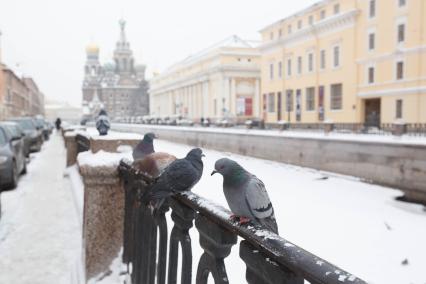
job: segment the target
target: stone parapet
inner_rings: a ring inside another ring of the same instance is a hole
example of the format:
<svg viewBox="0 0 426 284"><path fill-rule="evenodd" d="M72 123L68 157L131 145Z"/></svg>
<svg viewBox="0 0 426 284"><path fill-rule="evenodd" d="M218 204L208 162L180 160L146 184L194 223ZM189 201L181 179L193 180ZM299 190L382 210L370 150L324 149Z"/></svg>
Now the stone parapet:
<svg viewBox="0 0 426 284"><path fill-rule="evenodd" d="M114 157L108 157L108 160L113 162L104 165L87 163L87 161L98 160L102 158L97 155L107 155L111 153L100 152L96 154L89 152L80 153L78 160L79 170L83 180L84 188L83 225L83 256L85 269L86 279L90 279L107 271L110 265L119 253L123 242L124 197L124 192L118 176L117 165L119 161L123 156L118 154Z"/></svg>

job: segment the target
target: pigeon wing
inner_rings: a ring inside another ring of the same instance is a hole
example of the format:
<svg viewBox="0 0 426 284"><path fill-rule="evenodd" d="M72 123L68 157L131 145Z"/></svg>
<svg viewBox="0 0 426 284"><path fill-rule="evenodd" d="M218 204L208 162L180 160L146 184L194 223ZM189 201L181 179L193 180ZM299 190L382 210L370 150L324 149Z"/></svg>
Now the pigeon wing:
<svg viewBox="0 0 426 284"><path fill-rule="evenodd" d="M260 223L266 227L273 232L278 233L277 225L275 219L273 207L266 190L264 183L259 179L253 175L248 183L245 195L245 200L249 209L251 213L256 219Z"/></svg>

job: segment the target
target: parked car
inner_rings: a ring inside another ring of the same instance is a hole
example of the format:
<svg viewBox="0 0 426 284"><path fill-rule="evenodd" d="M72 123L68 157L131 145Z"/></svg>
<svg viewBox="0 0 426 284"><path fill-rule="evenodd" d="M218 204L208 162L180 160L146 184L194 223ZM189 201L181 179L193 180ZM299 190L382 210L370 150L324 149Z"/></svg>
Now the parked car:
<svg viewBox="0 0 426 284"><path fill-rule="evenodd" d="M24 138L17 128L10 124L4 123L0 123L0 188L14 188L17 186L19 175L22 173L26 173L26 161L24 149Z"/></svg>
<svg viewBox="0 0 426 284"><path fill-rule="evenodd" d="M36 116L34 119L35 124L38 129L41 129L43 140L46 141L49 139L49 129L43 117L41 116Z"/></svg>
<svg viewBox="0 0 426 284"><path fill-rule="evenodd" d="M41 150L41 147L43 143L42 129L37 127L32 117L19 117L17 118L13 118L9 119L9 121L13 121L18 123L24 131L25 134L28 138L29 142L29 146L30 152L37 152Z"/></svg>

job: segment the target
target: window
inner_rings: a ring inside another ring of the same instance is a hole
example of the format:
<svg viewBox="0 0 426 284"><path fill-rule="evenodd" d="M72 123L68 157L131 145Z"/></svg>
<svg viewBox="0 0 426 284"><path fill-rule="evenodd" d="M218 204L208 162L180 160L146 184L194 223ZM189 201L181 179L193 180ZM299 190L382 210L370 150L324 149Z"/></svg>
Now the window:
<svg viewBox="0 0 426 284"><path fill-rule="evenodd" d="M396 78L397 80L401 80L404 79L404 63L403 61L399 61L398 63L397 61L396 68Z"/></svg>
<svg viewBox="0 0 426 284"><path fill-rule="evenodd" d="M325 19L326 15L326 11L324 10L323 9L320 13L320 18L321 20Z"/></svg>
<svg viewBox="0 0 426 284"><path fill-rule="evenodd" d="M313 72L314 64L314 62L313 53L309 53L308 56L308 70L309 72Z"/></svg>
<svg viewBox="0 0 426 284"><path fill-rule="evenodd" d="M340 13L340 4L335 4L333 10L334 10L334 14L336 14Z"/></svg>
<svg viewBox="0 0 426 284"><path fill-rule="evenodd" d="M368 70L368 83L370 84L374 83L375 79L375 68L373 67L369 67Z"/></svg>
<svg viewBox="0 0 426 284"><path fill-rule="evenodd" d="M321 69L325 69L326 67L326 52L325 50L321 50L320 53L320 67Z"/></svg>
<svg viewBox="0 0 426 284"><path fill-rule="evenodd" d="M330 93L331 91L331 102L330 106L331 110L338 110L342 109L342 84L333 84L332 83Z"/></svg>
<svg viewBox="0 0 426 284"><path fill-rule="evenodd" d="M333 66L335 67L339 67L340 65L340 48L339 46L335 46L333 49Z"/></svg>
<svg viewBox="0 0 426 284"><path fill-rule="evenodd" d="M315 89L314 87L310 87L306 89L306 109L307 111L311 111L315 110Z"/></svg>
<svg viewBox="0 0 426 284"><path fill-rule="evenodd" d="M288 30L288 34L291 34L292 32L292 26L290 25L288 25L287 30Z"/></svg>
<svg viewBox="0 0 426 284"><path fill-rule="evenodd" d="M287 75L290 76L291 76L292 72L292 64L291 59L288 59L287 62Z"/></svg>
<svg viewBox="0 0 426 284"><path fill-rule="evenodd" d="M397 101L396 99L396 117L397 119L401 119L402 117L403 100L402 99L398 99Z"/></svg>
<svg viewBox="0 0 426 284"><path fill-rule="evenodd" d="M400 7L404 7L406 4L406 0L398 0L398 6Z"/></svg>
<svg viewBox="0 0 426 284"><path fill-rule="evenodd" d="M299 30L300 29L302 28L302 20L299 20L297 25Z"/></svg>
<svg viewBox="0 0 426 284"><path fill-rule="evenodd" d="M403 43L405 40L405 24L403 23L401 24L399 24L397 28L397 42L399 43Z"/></svg>
<svg viewBox="0 0 426 284"><path fill-rule="evenodd" d="M270 40L273 40L274 38L274 34L272 31L270 34Z"/></svg>
<svg viewBox="0 0 426 284"><path fill-rule="evenodd" d="M282 29L279 29L279 38L283 37L282 36Z"/></svg>
<svg viewBox="0 0 426 284"><path fill-rule="evenodd" d="M369 17L371 18L375 17L376 11L376 1L374 0L370 0L369 5Z"/></svg>
<svg viewBox="0 0 426 284"><path fill-rule="evenodd" d="M314 21L314 17L311 15L310 17L309 15L309 19L308 22L309 20L309 25L313 25Z"/></svg>
<svg viewBox="0 0 426 284"><path fill-rule="evenodd" d="M270 79L272 80L274 76L274 65L272 62L270 65Z"/></svg>
<svg viewBox="0 0 426 284"><path fill-rule="evenodd" d="M371 32L373 33L369 33L368 38L368 47L369 51L374 50L375 48L375 33Z"/></svg>
<svg viewBox="0 0 426 284"><path fill-rule="evenodd" d="M289 112L293 111L293 90L287 90L286 95L286 111Z"/></svg>
<svg viewBox="0 0 426 284"><path fill-rule="evenodd" d="M298 74L301 74L302 72L302 58L300 55L297 60L297 70Z"/></svg>
<svg viewBox="0 0 426 284"><path fill-rule="evenodd" d="M268 96L268 112L275 112L275 93L269 93Z"/></svg>
<svg viewBox="0 0 426 284"><path fill-rule="evenodd" d="M282 78L282 64L281 60L278 64L278 74L279 78Z"/></svg>

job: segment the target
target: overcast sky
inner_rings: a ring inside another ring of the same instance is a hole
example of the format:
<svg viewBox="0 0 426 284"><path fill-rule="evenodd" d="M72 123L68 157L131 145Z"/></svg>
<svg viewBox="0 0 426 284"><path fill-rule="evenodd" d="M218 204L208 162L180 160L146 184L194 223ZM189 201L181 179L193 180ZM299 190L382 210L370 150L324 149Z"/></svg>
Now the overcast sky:
<svg viewBox="0 0 426 284"><path fill-rule="evenodd" d="M119 35L118 21L122 16L127 22L126 29L128 38L137 63L144 63L148 66L147 74L150 78L153 71L162 71L170 65L235 33L245 39L260 39L258 32L263 27L319 1L315 0L300 0L296 1L274 0L251 1L247 0L184 0L180 1L172 0L135 1L129 0L112 1L108 0L2 0L0 6L0 23L2 56L3 62L19 73L34 77L40 88L48 98L61 101L66 101L77 106L81 104L81 87L85 57L85 48L88 43L94 42L100 46L100 55L102 63L111 60L114 47Z"/></svg>

